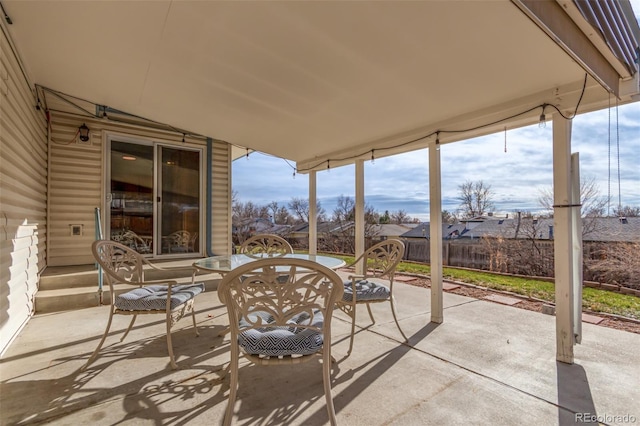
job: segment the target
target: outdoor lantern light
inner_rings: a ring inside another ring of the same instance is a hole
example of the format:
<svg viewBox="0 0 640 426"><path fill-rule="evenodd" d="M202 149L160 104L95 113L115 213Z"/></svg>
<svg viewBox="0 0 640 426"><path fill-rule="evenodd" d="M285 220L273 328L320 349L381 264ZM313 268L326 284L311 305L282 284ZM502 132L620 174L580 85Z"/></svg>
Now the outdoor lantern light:
<svg viewBox="0 0 640 426"><path fill-rule="evenodd" d="M90 129L83 123L84 124L79 127L79 137L81 141L85 142L89 141L89 133Z"/></svg>

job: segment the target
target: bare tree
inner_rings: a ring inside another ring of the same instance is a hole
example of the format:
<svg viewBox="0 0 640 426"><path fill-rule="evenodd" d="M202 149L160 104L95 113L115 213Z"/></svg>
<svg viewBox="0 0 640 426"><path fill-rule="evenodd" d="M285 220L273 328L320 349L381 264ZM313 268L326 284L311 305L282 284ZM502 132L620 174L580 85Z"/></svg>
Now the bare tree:
<svg viewBox="0 0 640 426"><path fill-rule="evenodd" d="M292 197L292 200L288 203L288 207L298 222L299 223L309 222L309 203L308 199L304 199L296 197ZM325 215L325 210L321 206L321 204L318 200L316 203L316 215L319 222Z"/></svg>
<svg viewBox="0 0 640 426"><path fill-rule="evenodd" d="M408 223L412 220L405 210L400 209L400 210L392 212L391 215L391 222L397 224Z"/></svg>
<svg viewBox="0 0 640 426"><path fill-rule="evenodd" d="M580 190L581 216L583 219L582 223L583 229L582 233L583 237L596 231L598 222L594 218L605 216L606 207L608 203L608 197L600 195L600 191L594 177L581 179ZM551 212L553 211L554 199L553 188L543 188L538 190L539 194L538 201L541 206Z"/></svg>
<svg viewBox="0 0 640 426"><path fill-rule="evenodd" d="M280 224L284 224L291 225L295 222L293 218L285 206L280 206L274 215L274 222Z"/></svg>
<svg viewBox="0 0 640 426"><path fill-rule="evenodd" d="M354 221L355 215L355 203L354 199L348 196L340 195L337 200L336 206L333 212L332 220L337 222L344 223L351 221Z"/></svg>
<svg viewBox="0 0 640 426"><path fill-rule="evenodd" d="M387 224L391 223L391 218L390 214L388 210L385 210L384 214L380 215L379 222L381 224Z"/></svg>
<svg viewBox="0 0 640 426"><path fill-rule="evenodd" d="M628 206L623 206L625 207L614 208L613 212L614 216L621 217L640 217L640 207Z"/></svg>
<svg viewBox="0 0 640 426"><path fill-rule="evenodd" d="M600 217L604 215L604 212L608 202L607 197L601 196L599 188L594 177L581 179L580 190L581 216L584 217ZM554 199L553 187L547 187L538 189L539 194L538 198L538 202L540 206L549 211L553 211Z"/></svg>
<svg viewBox="0 0 640 426"><path fill-rule="evenodd" d="M476 182L468 181L458 186L460 193L458 197L457 197L460 202L460 208L464 217L469 218L483 215L490 212L494 207L492 202L493 192L490 185L486 184L481 180Z"/></svg>
<svg viewBox="0 0 640 426"><path fill-rule="evenodd" d="M352 225L355 220L355 200L348 196L340 195L337 200L337 205L333 212L332 220L338 225L337 230L339 236L334 241L326 243L334 246L329 250L347 253L354 253L355 249L355 245L353 229ZM365 204L365 213L364 211L365 226L364 233L366 238L370 238L374 236L376 232L374 225L378 223L379 219L379 215L375 211L373 207Z"/></svg>
<svg viewBox="0 0 640 426"><path fill-rule="evenodd" d="M245 203L237 201L232 204L232 222L235 228L234 236L237 243L243 242L250 234L250 227L245 223L252 219L256 219L261 218L269 220L269 211L267 206L259 206L250 201Z"/></svg>
<svg viewBox="0 0 640 426"><path fill-rule="evenodd" d="M279 207L277 202L275 201L271 201L266 207L268 208L269 212L274 224L277 224L276 217Z"/></svg>
<svg viewBox="0 0 640 426"><path fill-rule="evenodd" d="M455 214L450 212L446 210L442 210L442 222L445 224L454 224L458 222L458 219Z"/></svg>
<svg viewBox="0 0 640 426"><path fill-rule="evenodd" d="M640 244L631 242L631 243L594 243L585 254L585 279L602 282L620 285L640 290Z"/></svg>

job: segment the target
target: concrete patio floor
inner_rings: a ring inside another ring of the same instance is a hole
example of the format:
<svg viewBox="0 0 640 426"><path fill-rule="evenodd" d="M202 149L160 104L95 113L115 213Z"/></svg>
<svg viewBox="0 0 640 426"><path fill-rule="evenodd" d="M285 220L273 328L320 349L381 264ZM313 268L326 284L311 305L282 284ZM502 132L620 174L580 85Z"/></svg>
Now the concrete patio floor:
<svg viewBox="0 0 640 426"><path fill-rule="evenodd" d="M403 330L410 338L409 344L403 344L386 303L372 306L378 322L370 327L368 315L362 307L353 353L345 360L350 326L342 312L336 312L333 327L333 354L338 362L333 365L332 388L339 425L514 425L595 424L594 419L606 424L640 423L640 335L584 323L583 343L575 347L576 364L570 365L555 362L555 317L473 298L444 293L444 324L429 324L430 290L398 283L396 296ZM182 319L173 330L173 342L180 370L169 369L163 319L155 316L141 317L125 342L118 342L129 318L116 315L111 333L97 361L84 372L79 372L103 332L108 314L106 306L34 316L4 355L0 364L0 424L5 425L37 424L68 425L90 424L101 425L220 425L227 402L229 381L225 373L229 358L229 338L217 336L227 323L226 312L218 300L213 277L208 275L207 291L196 299L196 316L201 336L195 337L189 318ZM254 366L241 362L238 396L233 423L245 425L323 425L328 423L321 377L320 360L291 366Z"/></svg>

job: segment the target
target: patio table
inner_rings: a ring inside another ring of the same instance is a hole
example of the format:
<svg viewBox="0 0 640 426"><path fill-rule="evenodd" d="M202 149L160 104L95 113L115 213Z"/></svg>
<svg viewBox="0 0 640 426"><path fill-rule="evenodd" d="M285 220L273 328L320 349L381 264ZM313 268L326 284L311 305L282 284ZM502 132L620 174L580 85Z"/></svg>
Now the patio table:
<svg viewBox="0 0 640 426"><path fill-rule="evenodd" d="M242 265L265 258L275 258L277 257L265 255L263 256L258 255L234 254L232 255L223 255L210 257L201 259L193 263L193 267L197 270L208 272L219 273L223 275ZM313 261L334 270L346 265L344 260L334 257L322 255L300 254L285 254L276 258L302 259ZM228 327L219 333L219 337L229 333L230 328Z"/></svg>
<svg viewBox="0 0 640 426"><path fill-rule="evenodd" d="M268 258L268 256L250 256L243 254L227 255L215 256L201 259L193 263L193 267L202 271L219 273L223 275L242 265L264 258ZM310 260L334 270L346 265L346 262L341 259L334 257L322 255L300 254L284 254L282 258Z"/></svg>

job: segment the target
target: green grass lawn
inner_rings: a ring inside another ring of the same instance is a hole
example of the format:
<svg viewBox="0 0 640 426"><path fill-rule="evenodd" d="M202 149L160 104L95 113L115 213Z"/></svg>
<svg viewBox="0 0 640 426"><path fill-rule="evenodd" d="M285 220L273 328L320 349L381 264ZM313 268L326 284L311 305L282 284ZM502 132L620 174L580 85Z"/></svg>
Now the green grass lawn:
<svg viewBox="0 0 640 426"><path fill-rule="evenodd" d="M545 281L520 277L515 277L478 271L445 267L442 272L445 279L466 283L497 290L507 291L525 296L548 301L553 303L555 299L555 288L553 283ZM595 312L602 312L640 320L640 298L635 296L622 294L610 291L587 287L583 288L583 309ZM396 271L416 274L429 275L430 271L429 265L410 262L402 262ZM350 263L355 259L351 256L336 256Z"/></svg>

